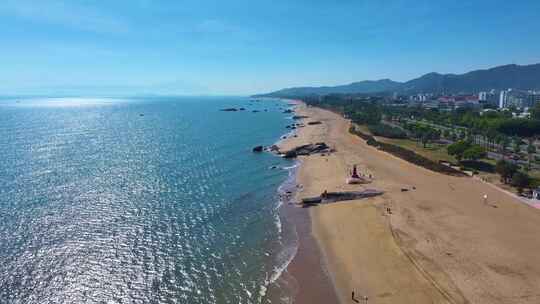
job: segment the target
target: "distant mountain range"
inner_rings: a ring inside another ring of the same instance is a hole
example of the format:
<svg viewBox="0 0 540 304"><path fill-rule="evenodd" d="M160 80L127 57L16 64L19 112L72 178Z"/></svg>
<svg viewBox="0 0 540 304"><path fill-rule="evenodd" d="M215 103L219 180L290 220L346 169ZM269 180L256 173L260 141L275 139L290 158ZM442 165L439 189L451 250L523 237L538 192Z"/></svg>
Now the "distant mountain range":
<svg viewBox="0 0 540 304"><path fill-rule="evenodd" d="M540 64L526 65L512 65L505 65L483 70L472 71L464 74L448 74L430 73L406 82L398 82L387 79L372 81L371 80L356 82L347 85L316 87L300 87L288 88L266 94L256 95L254 97L297 97L313 95L342 94L359 94L382 93L396 92L404 94L431 93L445 93L449 94L464 93L475 93L481 91L488 91L492 89L499 90L511 88L527 90L530 89L540 89Z"/></svg>

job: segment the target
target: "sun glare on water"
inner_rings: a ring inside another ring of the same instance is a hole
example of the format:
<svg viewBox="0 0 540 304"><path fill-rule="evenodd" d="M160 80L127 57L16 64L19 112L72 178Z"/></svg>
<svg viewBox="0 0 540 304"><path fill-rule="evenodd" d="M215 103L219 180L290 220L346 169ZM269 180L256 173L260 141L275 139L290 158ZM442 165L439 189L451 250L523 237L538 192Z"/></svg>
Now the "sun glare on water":
<svg viewBox="0 0 540 304"><path fill-rule="evenodd" d="M39 107L56 108L79 107L106 106L126 102L128 101L124 99L112 98L95 98L73 97L63 97L61 98L44 98L18 99L10 100L3 104L7 106L28 107Z"/></svg>

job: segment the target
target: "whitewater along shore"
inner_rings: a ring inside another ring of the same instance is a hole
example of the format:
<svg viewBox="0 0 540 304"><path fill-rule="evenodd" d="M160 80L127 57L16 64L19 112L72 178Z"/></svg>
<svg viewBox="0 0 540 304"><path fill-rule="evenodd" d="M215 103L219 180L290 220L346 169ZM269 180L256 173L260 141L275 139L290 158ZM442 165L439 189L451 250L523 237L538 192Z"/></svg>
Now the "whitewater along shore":
<svg viewBox="0 0 540 304"><path fill-rule="evenodd" d="M285 151L307 143L324 142L337 151L331 154L300 156L301 165L297 175L298 191L296 200L320 195L324 191L343 191L373 189L384 191L382 196L358 200L335 203L299 209L310 214L312 234L322 252L322 267L328 271L341 303L353 303L352 292L361 304L366 295L371 303L505 303L540 303L540 211L524 204L514 197L474 178L443 175L414 165L368 145L360 138L348 132L350 123L337 114L321 109L308 107L300 103L295 114L310 117L303 120L307 126L297 130L297 137L291 137L280 144L280 150ZM363 185L346 185L345 180L354 163L358 165L359 171L366 176L372 175L372 183ZM321 121L321 124L307 125L308 121ZM308 277L310 269L303 269L304 276ZM301 290L311 286L303 286L299 278ZM483 196L487 194L489 199L485 202Z"/></svg>

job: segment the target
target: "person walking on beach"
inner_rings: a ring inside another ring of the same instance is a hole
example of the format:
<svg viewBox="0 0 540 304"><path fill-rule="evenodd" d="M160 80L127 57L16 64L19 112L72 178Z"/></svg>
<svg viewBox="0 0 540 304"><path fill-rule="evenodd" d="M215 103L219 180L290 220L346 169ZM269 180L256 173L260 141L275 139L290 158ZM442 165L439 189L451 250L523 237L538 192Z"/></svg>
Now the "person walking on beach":
<svg viewBox="0 0 540 304"><path fill-rule="evenodd" d="M352 291L352 298L351 298L353 302L358 303L360 302L355 298L355 293L356 292Z"/></svg>

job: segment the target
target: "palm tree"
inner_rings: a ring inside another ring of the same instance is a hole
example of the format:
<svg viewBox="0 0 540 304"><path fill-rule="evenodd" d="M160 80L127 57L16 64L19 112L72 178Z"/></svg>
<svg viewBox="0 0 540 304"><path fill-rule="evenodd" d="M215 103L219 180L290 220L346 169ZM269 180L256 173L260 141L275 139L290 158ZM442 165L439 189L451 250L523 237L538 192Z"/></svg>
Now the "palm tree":
<svg viewBox="0 0 540 304"><path fill-rule="evenodd" d="M501 152L501 146L503 139L502 135L498 134L497 134L494 139L494 150L498 152Z"/></svg>
<svg viewBox="0 0 540 304"><path fill-rule="evenodd" d="M498 136L497 132L492 128L489 128L486 133L488 140L488 146L491 150L493 147L493 142L496 141L496 140Z"/></svg>
<svg viewBox="0 0 540 304"><path fill-rule="evenodd" d="M505 156L507 151L508 146L510 145L510 141L508 137L503 135L501 145L503 156L503 160Z"/></svg>
<svg viewBox="0 0 540 304"><path fill-rule="evenodd" d="M531 167L531 159L533 154L536 153L536 146L533 144L534 140L535 139L531 138L529 139L529 143L527 147L528 161L528 168L530 171Z"/></svg>
<svg viewBox="0 0 540 304"><path fill-rule="evenodd" d="M521 138L520 138L516 136L513 139L513 146L512 148L514 153L517 154L518 157L521 151L521 147L520 146L521 142Z"/></svg>

